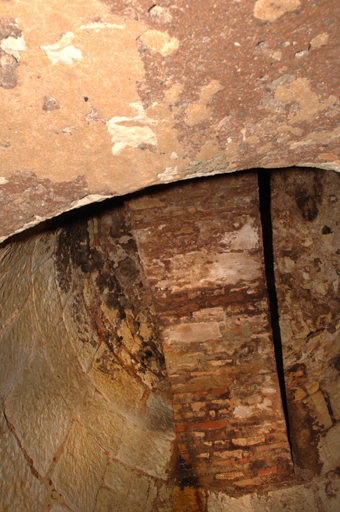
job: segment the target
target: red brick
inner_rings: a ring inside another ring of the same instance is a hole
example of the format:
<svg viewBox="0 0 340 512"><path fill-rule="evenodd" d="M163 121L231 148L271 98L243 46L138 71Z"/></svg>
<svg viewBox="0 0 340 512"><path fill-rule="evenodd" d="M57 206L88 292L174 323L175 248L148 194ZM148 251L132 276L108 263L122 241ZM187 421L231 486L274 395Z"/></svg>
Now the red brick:
<svg viewBox="0 0 340 512"><path fill-rule="evenodd" d="M272 474L276 474L277 472L277 468L275 467L270 467L272 468L267 468L262 470L258 470L258 476L262 476Z"/></svg>
<svg viewBox="0 0 340 512"><path fill-rule="evenodd" d="M221 461L217 461L212 464L215 466L228 466L235 465L235 459L230 459L232 460Z"/></svg>
<svg viewBox="0 0 340 512"><path fill-rule="evenodd" d="M217 395L222 395L226 393L227 391L227 389L212 389L211 392L212 394Z"/></svg>
<svg viewBox="0 0 340 512"><path fill-rule="evenodd" d="M239 458L238 463L244 465L242 464L246 464L250 462L252 460L249 458L242 458L244 459L240 459Z"/></svg>
<svg viewBox="0 0 340 512"><path fill-rule="evenodd" d="M194 426L194 430L213 430L222 428L226 426L226 421L221 419L220 420L210 421L199 423L195 423Z"/></svg>

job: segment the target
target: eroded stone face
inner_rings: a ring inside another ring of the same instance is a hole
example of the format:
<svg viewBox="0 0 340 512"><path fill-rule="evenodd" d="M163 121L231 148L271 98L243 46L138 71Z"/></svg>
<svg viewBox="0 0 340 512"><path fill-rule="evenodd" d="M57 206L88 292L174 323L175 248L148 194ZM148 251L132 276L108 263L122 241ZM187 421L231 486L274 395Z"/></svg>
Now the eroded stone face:
<svg viewBox="0 0 340 512"><path fill-rule="evenodd" d="M294 172L274 172L272 176L272 200L275 267L284 361L292 446L295 463L302 478L307 479L321 471L325 473L332 463L325 454L334 441L339 419L339 287L340 250L339 239L339 195L340 179L337 173L314 170L305 171L301 169Z"/></svg>

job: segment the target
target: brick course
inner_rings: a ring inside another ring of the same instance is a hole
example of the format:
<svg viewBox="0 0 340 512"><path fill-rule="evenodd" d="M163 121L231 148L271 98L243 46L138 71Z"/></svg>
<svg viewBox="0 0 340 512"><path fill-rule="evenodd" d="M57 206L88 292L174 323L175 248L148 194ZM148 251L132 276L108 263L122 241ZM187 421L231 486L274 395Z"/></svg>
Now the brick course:
<svg viewBox="0 0 340 512"><path fill-rule="evenodd" d="M271 336L265 280L256 173L246 173L240 178L236 175L169 187L154 193L150 202L143 195L126 202L141 258L150 284L161 334L173 401L179 451L194 484L212 488L266 486L269 482L287 480L292 472L289 445L287 440ZM279 442L275 435L279 430L284 436Z"/></svg>

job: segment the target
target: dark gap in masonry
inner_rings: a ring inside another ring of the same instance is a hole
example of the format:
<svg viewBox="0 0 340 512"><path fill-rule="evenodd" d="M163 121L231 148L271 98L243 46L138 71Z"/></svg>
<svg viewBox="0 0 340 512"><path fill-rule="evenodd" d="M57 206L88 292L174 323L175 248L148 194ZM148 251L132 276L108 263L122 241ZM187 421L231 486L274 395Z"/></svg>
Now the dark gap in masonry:
<svg viewBox="0 0 340 512"><path fill-rule="evenodd" d="M282 346L281 334L279 322L279 317L274 268L273 234L272 230L271 207L271 198L270 171L263 169L258 169L258 178L260 209L262 227L265 269L266 277L272 330L277 372L279 383L283 408L287 429L288 440L290 444L289 429L289 421L286 390L285 385Z"/></svg>

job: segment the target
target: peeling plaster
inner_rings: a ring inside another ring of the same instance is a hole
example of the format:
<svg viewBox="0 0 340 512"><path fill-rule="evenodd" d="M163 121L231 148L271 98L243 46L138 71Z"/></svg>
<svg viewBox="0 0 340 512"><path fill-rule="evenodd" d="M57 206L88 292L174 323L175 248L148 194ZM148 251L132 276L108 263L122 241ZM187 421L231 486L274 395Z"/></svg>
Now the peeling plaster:
<svg viewBox="0 0 340 512"><path fill-rule="evenodd" d="M322 145L323 144L328 144L333 141L340 137L340 128L335 128L332 132L326 131L314 132L309 134L300 141L295 141L290 144L290 149L295 149L302 146L308 146L318 144Z"/></svg>
<svg viewBox="0 0 340 512"><path fill-rule="evenodd" d="M313 39L312 40L310 43L311 47L314 48L319 48L328 44L329 36L330 35L326 32L321 34L320 34Z"/></svg>
<svg viewBox="0 0 340 512"><path fill-rule="evenodd" d="M21 57L19 52L26 51L26 46L23 35L22 37L16 38L10 36L5 39L2 40L0 46L3 51L9 55L13 56L17 61L19 61Z"/></svg>
<svg viewBox="0 0 340 512"><path fill-rule="evenodd" d="M167 183L175 179L176 176L178 176L178 168L176 167L166 167L165 171L157 175L158 178L161 182L166 183Z"/></svg>
<svg viewBox="0 0 340 512"><path fill-rule="evenodd" d="M70 44L74 38L74 34L72 32L68 32L63 35L59 42L54 44L50 45L41 46L41 49L45 51L48 57L51 61L54 66L57 62L61 62L69 65L73 65L73 59L81 60L82 56L81 51Z"/></svg>
<svg viewBox="0 0 340 512"><path fill-rule="evenodd" d="M112 141L114 144L112 151L113 155L119 155L127 145L136 148L142 143L149 144L156 146L157 144L157 138L155 134L148 125L143 127L135 126L131 126L129 127L116 124L129 121L135 121L144 124L150 124L155 126L159 121L148 118L144 111L143 106L139 103L131 103L130 106L138 111L138 115L132 118L122 117L116 116L110 119L107 123L108 130L112 137Z"/></svg>
<svg viewBox="0 0 340 512"><path fill-rule="evenodd" d="M147 30L141 37L144 44L149 48L160 53L163 56L167 56L171 54L179 48L179 42L177 38L173 37L171 38L168 33L155 30Z"/></svg>
<svg viewBox="0 0 340 512"><path fill-rule="evenodd" d="M337 102L337 98L333 95L328 98L324 102L320 102L320 97L311 90L308 78L298 78L288 86L282 85L278 85L275 95L275 99L282 102L297 102L301 108L296 115L292 114L289 117L292 123L296 123L302 121L312 121L315 114L333 105Z"/></svg>
<svg viewBox="0 0 340 512"><path fill-rule="evenodd" d="M279 18L288 12L294 11L300 7L300 0L258 0L255 5L254 10L254 16L259 19L266 21L273 21Z"/></svg>
<svg viewBox="0 0 340 512"><path fill-rule="evenodd" d="M84 24L86 25L81 25L78 30L93 30L98 31L102 29L112 28L113 29L122 29L126 28L122 25L115 24L104 22L93 22L95 23Z"/></svg>

